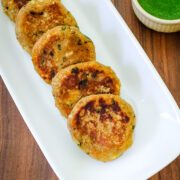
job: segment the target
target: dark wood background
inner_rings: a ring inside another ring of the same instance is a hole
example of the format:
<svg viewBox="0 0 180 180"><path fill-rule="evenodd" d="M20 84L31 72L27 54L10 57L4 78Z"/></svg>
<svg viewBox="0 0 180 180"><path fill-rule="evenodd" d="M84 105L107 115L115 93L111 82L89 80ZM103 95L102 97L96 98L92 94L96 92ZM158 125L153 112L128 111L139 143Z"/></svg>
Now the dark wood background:
<svg viewBox="0 0 180 180"><path fill-rule="evenodd" d="M0 180L57 180L56 176L47 162L24 122L5 86L1 78L0 80ZM133 12L132 9L130 0L112 0L115 6L126 22L152 61L154 65L174 97L179 106L180 104L180 32L169 34L159 33L148 29L138 21ZM149 179L151 180L180 180L180 155L176 160L158 173Z"/></svg>

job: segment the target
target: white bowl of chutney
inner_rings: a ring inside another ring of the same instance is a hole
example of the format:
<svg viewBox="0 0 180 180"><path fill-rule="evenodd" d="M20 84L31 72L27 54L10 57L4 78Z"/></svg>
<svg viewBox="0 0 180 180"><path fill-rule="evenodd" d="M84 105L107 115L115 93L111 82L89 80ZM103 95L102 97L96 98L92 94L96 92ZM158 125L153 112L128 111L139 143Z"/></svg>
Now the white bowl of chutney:
<svg viewBox="0 0 180 180"><path fill-rule="evenodd" d="M156 5L156 1L158 2L158 0L156 0L154 4L148 4L148 6L143 6L143 4L139 4L144 1L142 0L132 0L132 6L135 13L138 18L143 24L149 28L159 32L167 32L167 33L180 31L180 1L178 0L174 0L174 2L177 1L178 3L176 8L172 7L171 6L169 12L165 13L165 11L161 13L162 7L161 8L157 7ZM175 12L173 15L172 9L173 10L177 11L178 9L179 7L179 10L177 14L175 16ZM150 13L150 11L153 7L153 5L156 9L153 13L153 9ZM168 3L164 1L166 8L167 8ZM154 0L149 0L150 3L154 2L152 1ZM163 14L164 12L164 16L163 18ZM168 1L170 0L165 0ZM165 10L167 9L162 9ZM174 14L174 19L173 17ZM159 8L159 10L157 9ZM145 1L144 2L145 4ZM176 4L175 5L176 7ZM168 12L168 9L167 10Z"/></svg>

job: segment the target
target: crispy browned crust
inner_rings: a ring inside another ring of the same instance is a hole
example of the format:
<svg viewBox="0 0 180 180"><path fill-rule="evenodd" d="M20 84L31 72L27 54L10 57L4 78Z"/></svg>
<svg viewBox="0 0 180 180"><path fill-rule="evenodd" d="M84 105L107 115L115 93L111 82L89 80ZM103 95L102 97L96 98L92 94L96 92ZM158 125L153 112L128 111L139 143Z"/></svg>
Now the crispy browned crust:
<svg viewBox="0 0 180 180"><path fill-rule="evenodd" d="M83 151L92 157L98 160L105 162L113 160L117 158L132 145L133 141L133 132L135 125L135 115L131 106L126 102L118 96L106 94L102 95L93 95L82 98L74 107L71 113L68 118L68 127L70 131L71 135L73 139Z"/></svg>
<svg viewBox="0 0 180 180"><path fill-rule="evenodd" d="M76 103L83 97L94 94L112 94L119 95L120 93L120 82L116 75L111 68L94 61L82 63L70 66L58 72L52 82L53 96L54 94L55 102L57 107L64 116L67 117Z"/></svg>
<svg viewBox="0 0 180 180"><path fill-rule="evenodd" d="M2 4L4 12L10 19L11 20L14 22L16 21L16 18L19 11L22 7L30 1L31 0L2 0Z"/></svg>
<svg viewBox="0 0 180 180"><path fill-rule="evenodd" d="M33 0L29 2L29 3L22 7L18 14L16 21L16 35L18 40L23 48L30 54L35 43L42 35L44 33L48 30L53 28L59 25L64 25L77 26L76 20L74 18L68 10L61 4L59 0Z"/></svg>
<svg viewBox="0 0 180 180"><path fill-rule="evenodd" d="M92 61L96 60L95 48L93 42L87 37L80 32L78 28L70 26L58 26L43 34L41 38L37 41L33 48L32 53L32 60L35 68L38 73L47 83L51 83L52 79L59 70L73 64L80 63L78 62Z"/></svg>

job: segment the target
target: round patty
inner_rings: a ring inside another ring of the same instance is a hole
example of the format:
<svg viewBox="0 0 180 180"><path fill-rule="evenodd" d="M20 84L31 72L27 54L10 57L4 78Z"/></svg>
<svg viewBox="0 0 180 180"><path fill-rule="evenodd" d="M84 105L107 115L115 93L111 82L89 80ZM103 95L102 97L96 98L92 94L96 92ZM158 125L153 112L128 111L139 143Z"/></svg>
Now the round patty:
<svg viewBox="0 0 180 180"><path fill-rule="evenodd" d="M71 135L73 139L82 150L93 158L105 162L113 160L117 158L132 145L133 141L133 132L135 125L135 115L131 106L126 102L118 96L107 94L102 95L93 95L82 98L74 107L71 113L68 118L68 127L70 131Z"/></svg>
<svg viewBox="0 0 180 180"><path fill-rule="evenodd" d="M53 28L59 25L64 25L77 26L77 24L74 18L68 10L57 0L33 0L29 2L29 3L22 7L18 14L16 21L16 35L18 40L22 46L27 52L31 54L32 49L35 43L42 35L44 33L48 30Z"/></svg>
<svg viewBox="0 0 180 180"><path fill-rule="evenodd" d="M14 22L16 21L16 18L19 11L22 7L30 1L31 0L2 0L2 4L5 15L6 13L8 17Z"/></svg>
<svg viewBox="0 0 180 180"><path fill-rule="evenodd" d="M58 26L48 31L44 34L42 36L36 43L33 48L32 53L32 60L34 64L34 66L36 70L39 74L47 83L51 83L52 78L54 77L57 72L63 68L76 63L88 61L92 61L96 59L95 48L93 42L86 36L81 33L78 28L70 26Z"/></svg>
<svg viewBox="0 0 180 180"><path fill-rule="evenodd" d="M116 75L111 69L111 68L94 61L82 63L70 66L64 69L57 73L57 74L52 81L52 85L53 93L55 99L55 103L57 107L64 116L67 117L70 113L75 104L83 97L94 94L112 94L119 95L120 93L120 84L119 80Z"/></svg>

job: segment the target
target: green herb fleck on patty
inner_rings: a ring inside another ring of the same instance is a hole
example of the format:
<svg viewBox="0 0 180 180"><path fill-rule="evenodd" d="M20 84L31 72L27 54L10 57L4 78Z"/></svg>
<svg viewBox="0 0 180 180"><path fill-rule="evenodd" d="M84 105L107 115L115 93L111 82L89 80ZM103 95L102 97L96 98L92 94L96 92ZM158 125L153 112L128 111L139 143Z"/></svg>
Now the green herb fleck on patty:
<svg viewBox="0 0 180 180"><path fill-rule="evenodd" d="M44 61L45 63L44 59L44 57L41 61L41 65L44 65Z"/></svg>
<svg viewBox="0 0 180 180"><path fill-rule="evenodd" d="M95 73L92 73L91 77L94 79L96 77L97 73L98 72L93 72Z"/></svg>
<svg viewBox="0 0 180 180"><path fill-rule="evenodd" d="M81 142L77 145L80 146L82 145L82 142Z"/></svg>
<svg viewBox="0 0 180 180"><path fill-rule="evenodd" d="M112 97L112 104L115 104L115 101Z"/></svg>
<svg viewBox="0 0 180 180"><path fill-rule="evenodd" d="M62 30L65 30L66 28L66 26L62 26Z"/></svg>
<svg viewBox="0 0 180 180"><path fill-rule="evenodd" d="M44 31L40 31L37 33L42 34L44 33Z"/></svg>
<svg viewBox="0 0 180 180"><path fill-rule="evenodd" d="M37 33L34 33L33 36L37 37L38 36Z"/></svg>
<svg viewBox="0 0 180 180"><path fill-rule="evenodd" d="M80 39L78 41L78 45L82 45L82 43Z"/></svg>
<svg viewBox="0 0 180 180"><path fill-rule="evenodd" d="M66 60L66 57L65 56L62 58L63 62L67 61Z"/></svg>
<svg viewBox="0 0 180 180"><path fill-rule="evenodd" d="M87 77L86 79L83 80L79 82L79 87L78 88L80 89L85 86L86 86L86 85L88 81Z"/></svg>
<svg viewBox="0 0 180 180"><path fill-rule="evenodd" d="M35 15L36 13L32 11L30 13L31 15Z"/></svg>
<svg viewBox="0 0 180 180"><path fill-rule="evenodd" d="M51 72L51 77L54 77L55 75L55 71L53 69Z"/></svg>
<svg viewBox="0 0 180 180"><path fill-rule="evenodd" d="M76 26L79 30L79 27L76 23L75 28Z"/></svg>
<svg viewBox="0 0 180 180"><path fill-rule="evenodd" d="M71 72L74 73L78 73L79 71L80 70L76 67L74 68L73 68Z"/></svg>
<svg viewBox="0 0 180 180"><path fill-rule="evenodd" d="M61 49L61 45L59 43L58 46L57 46L60 51Z"/></svg>
<svg viewBox="0 0 180 180"><path fill-rule="evenodd" d="M52 51L48 54L51 56L54 56L53 52Z"/></svg>

